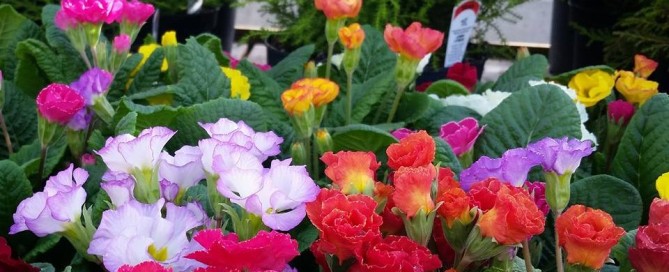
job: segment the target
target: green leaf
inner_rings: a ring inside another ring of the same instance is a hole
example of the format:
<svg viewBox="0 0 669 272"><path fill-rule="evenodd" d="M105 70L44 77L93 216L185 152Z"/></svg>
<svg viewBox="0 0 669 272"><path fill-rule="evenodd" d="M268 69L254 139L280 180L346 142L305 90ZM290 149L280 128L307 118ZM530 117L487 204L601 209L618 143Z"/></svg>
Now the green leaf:
<svg viewBox="0 0 669 272"><path fill-rule="evenodd" d="M612 176L606 175L596 175L578 181L571 184L571 193L570 204L581 204L588 207L604 210L612 216L615 224L629 230L637 228L641 220L643 210L641 197L636 189L628 183Z"/></svg>
<svg viewBox="0 0 669 272"><path fill-rule="evenodd" d="M462 170L462 168L459 161L457 157L453 152L450 146L442 139L438 137L433 137L436 145L436 155L434 161L435 164L438 163L443 167L449 167L457 176Z"/></svg>
<svg viewBox="0 0 669 272"><path fill-rule="evenodd" d="M117 124L115 130L115 134L117 135L126 134L130 134L134 135L137 121L137 116L139 115L135 112L130 112L122 118L121 119Z"/></svg>
<svg viewBox="0 0 669 272"><path fill-rule="evenodd" d="M651 98L635 113L626 130L618 146L618 150L612 162L612 175L632 184L640 192L644 205L644 216L641 223L646 223L649 205L658 194L654 184L660 175L669 172L669 149L665 148L669 145L669 125L667 121L669 117L669 98L666 94L660 93Z"/></svg>
<svg viewBox="0 0 669 272"><path fill-rule="evenodd" d="M360 124L355 124L333 129L332 137L335 151L340 151L344 150L351 151L371 151L378 154L383 153L390 144L398 142L390 133L368 125Z"/></svg>
<svg viewBox="0 0 669 272"><path fill-rule="evenodd" d="M94 225L98 226L101 221L103 212L106 210L110 209L109 205L111 204L111 200L107 193L103 190L99 190L97 194L95 195L95 199L92 206L91 219Z"/></svg>
<svg viewBox="0 0 669 272"><path fill-rule="evenodd" d="M567 86L572 77L581 72L585 71L598 69L608 73L610 74L614 74L616 70L606 65L595 65L593 66L589 66L580 68L573 70L554 76L548 78L547 80L555 82Z"/></svg>
<svg viewBox="0 0 669 272"><path fill-rule="evenodd" d="M202 184L198 184L193 186L188 189L184 195L184 202L188 203L193 202L197 202L201 205L208 215L213 216L214 212L208 197L207 187Z"/></svg>
<svg viewBox="0 0 669 272"><path fill-rule="evenodd" d="M2 160L0 163L0 235L7 237L10 226L13 222L12 214L15 212L18 205L22 200L32 195L32 186L20 167L12 161L6 160Z"/></svg>
<svg viewBox="0 0 669 272"><path fill-rule="evenodd" d="M210 51L215 55L217 61L220 66L228 67L230 65L230 61L228 57L223 54L222 45L220 38L208 33L197 35L196 39L199 43Z"/></svg>
<svg viewBox="0 0 669 272"><path fill-rule="evenodd" d="M308 219L305 219L297 226L290 231L290 235L298 242L298 249L300 253L308 249L318 237L319 234L318 231L311 223Z"/></svg>
<svg viewBox="0 0 669 272"><path fill-rule="evenodd" d="M537 81L542 80L542 78L534 76L524 76L517 78L513 79L506 81L506 82L495 85L495 90L499 91L510 92L514 92L522 90L531 86L528 81Z"/></svg>
<svg viewBox="0 0 669 272"><path fill-rule="evenodd" d="M93 150L98 150L102 149L105 145L106 139L102 134L102 133L99 129L95 129L91 134L91 135L88 140L88 147Z"/></svg>
<svg viewBox="0 0 669 272"><path fill-rule="evenodd" d="M114 76L110 89L107 95L108 100L111 102L118 101L124 94L129 81L130 81L132 71L138 66L142 59L142 54L133 54L129 56L121 66Z"/></svg>
<svg viewBox="0 0 669 272"><path fill-rule="evenodd" d="M149 57L146 62L142 65L140 69L134 77L127 92L128 95L137 94L149 89L156 88L156 82L160 79L161 73L161 68L164 58L163 48L157 48Z"/></svg>
<svg viewBox="0 0 669 272"><path fill-rule="evenodd" d="M557 86L542 84L514 93L481 119L481 124L487 126L475 145L475 158L485 155L493 157L500 157L506 150L518 147L524 147L528 144L546 137L563 137L565 136L581 139L580 119L579 114L573 101L561 90Z"/></svg>
<svg viewBox="0 0 669 272"><path fill-rule="evenodd" d="M314 51L315 47L314 45L307 45L302 47L301 47L289 54L289 55L267 72L269 76L277 82L282 90L285 89L294 82L303 77L304 71L304 66L311 57Z"/></svg>
<svg viewBox="0 0 669 272"><path fill-rule="evenodd" d="M281 95L284 90L279 84L266 73L260 70L247 60L241 60L237 67L249 80L251 87L251 95L249 100L259 104L268 115L284 122L289 122L289 118L283 107L281 99Z"/></svg>
<svg viewBox="0 0 669 272"><path fill-rule="evenodd" d="M38 174L41 152L41 145L38 138L31 144L22 146L21 149L11 156L10 159L19 165L24 171L26 176L30 177ZM44 167L44 176L39 178L40 179L48 177L53 171L63 157L68 146L66 142L65 137L61 137L56 141L48 146L46 160Z"/></svg>
<svg viewBox="0 0 669 272"><path fill-rule="evenodd" d="M458 82L453 80L447 79L442 79L444 80L439 80L432 83L425 91L425 93L430 94L434 94L441 98L444 98L453 95L469 95L468 89Z"/></svg>
<svg viewBox="0 0 669 272"><path fill-rule="evenodd" d="M375 28L369 25L364 25L363 29L365 32L365 39L361 47L360 60L358 66L353 75L353 82L358 84L363 83L382 74L393 74L394 69L397 59L397 55L390 50L385 41L382 33Z"/></svg>
<svg viewBox="0 0 669 272"><path fill-rule="evenodd" d="M201 45L193 38L190 38L185 45L178 46L178 52L179 56L177 62L179 69L179 76L180 80L177 84L178 88L175 94L175 100L181 105L188 106L204 102L222 97L230 97L230 83L227 77L222 73L213 53Z"/></svg>
<svg viewBox="0 0 669 272"><path fill-rule="evenodd" d="M31 38L39 38L41 35L41 30L36 24L15 11L12 6L4 4L0 6L0 32L0 70L5 72L4 73L5 80L12 80L14 77L14 73L17 63L17 59L14 52L18 43L23 40Z"/></svg>
<svg viewBox="0 0 669 272"><path fill-rule="evenodd" d="M55 82L68 83L67 78L62 69L60 61L58 57L48 45L41 41L33 39L28 39L18 43L16 50L16 54L19 60L19 70L21 71L22 65L29 65L34 64L34 66L41 70L50 82ZM35 79L29 77L35 76L35 73L17 73L15 80L18 85L32 97L36 97L41 87L42 86L35 86L31 81Z"/></svg>
<svg viewBox="0 0 669 272"><path fill-rule="evenodd" d="M178 114L178 109L168 106L161 105L155 106L148 106L136 104L125 97L117 108L115 117L117 118L116 123L120 122L120 118L124 117L129 113L134 111L138 114L136 122L136 130L139 131L149 127L158 126L168 126L171 124Z"/></svg>
<svg viewBox="0 0 669 272"><path fill-rule="evenodd" d="M20 90L11 81L4 81L5 103L4 107L1 109L3 114L13 147L13 151L17 152L21 146L32 143L37 136L37 126L36 105L34 100ZM4 140L0 140L0 158L8 158L8 151Z"/></svg>
<svg viewBox="0 0 669 272"><path fill-rule="evenodd" d="M44 237L39 238L34 248L27 253L23 258L24 261L29 262L33 260L36 257L50 250L61 240L62 236L56 234L52 234Z"/></svg>
<svg viewBox="0 0 669 272"><path fill-rule="evenodd" d="M500 76L495 85L493 89L498 90L498 86L500 86L516 79L526 77L534 77L539 79L543 78L548 68L548 62L546 58L542 55L533 55L517 61L504 73Z"/></svg>
<svg viewBox="0 0 669 272"><path fill-rule="evenodd" d="M79 77L87 68L78 51L73 46L69 39L63 31L55 25L54 20L56 12L60 9L60 5L49 4L44 7L42 11L42 21L46 30L46 38L48 43L58 55L57 57L61 66L65 79L62 83L69 83L79 78ZM101 38L105 39L103 35Z"/></svg>
<svg viewBox="0 0 669 272"><path fill-rule="evenodd" d="M373 106L378 103L386 95L395 93L391 91L395 89L395 79L393 73L386 73L375 76L361 84L353 84L352 110L351 119L352 123L363 123L364 118L372 112ZM330 126L341 126L345 124L345 109L347 101L346 94L342 91L339 95L341 98L332 103L332 110L326 117L323 125Z"/></svg>
<svg viewBox="0 0 669 272"><path fill-rule="evenodd" d="M52 264L48 263L32 263L31 265L40 269L40 272L56 272L56 270L54 266Z"/></svg>
<svg viewBox="0 0 669 272"><path fill-rule="evenodd" d="M617 244L613 247L609 256L617 261L620 265L620 271L631 271L632 267L630 262L628 258L628 250L634 245L637 232L637 228L629 231L619 240Z"/></svg>
<svg viewBox="0 0 669 272"><path fill-rule="evenodd" d="M402 121L408 123L414 122L424 116L424 114L429 110L429 104L432 99L428 95L424 93L410 92L412 93L405 93L401 99L397 111L395 118L395 122Z"/></svg>

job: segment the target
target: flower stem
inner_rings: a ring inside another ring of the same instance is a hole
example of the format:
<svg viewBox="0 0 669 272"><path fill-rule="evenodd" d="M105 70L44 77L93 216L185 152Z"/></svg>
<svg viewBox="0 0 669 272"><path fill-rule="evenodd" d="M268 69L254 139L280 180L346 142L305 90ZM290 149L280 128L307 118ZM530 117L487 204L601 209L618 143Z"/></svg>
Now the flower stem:
<svg viewBox="0 0 669 272"><path fill-rule="evenodd" d="M9 156L13 154L13 149L12 144L8 131L5 121L4 116L0 108L0 127L2 128L2 132L4 136L4 138L8 152Z"/></svg>
<svg viewBox="0 0 669 272"><path fill-rule="evenodd" d="M529 239L523 241L522 244L523 250L522 248L523 258L525 263L526 271L529 272L533 272L534 270L531 259L531 255L529 247Z"/></svg>
<svg viewBox="0 0 669 272"><path fill-rule="evenodd" d="M556 226L554 231L555 241L555 253L557 272L564 272L562 253L561 248L559 242L559 234ZM560 211L554 211L554 219L557 223L557 220L561 213Z"/></svg>
<svg viewBox="0 0 669 272"><path fill-rule="evenodd" d="M393 120L397 111L400 102L406 86L404 85L398 85L396 95L394 101L392 105L391 110L386 121L386 123L391 123Z"/></svg>
<svg viewBox="0 0 669 272"><path fill-rule="evenodd" d="M332 59L334 48L336 41L335 39L335 41L331 42L328 43L328 47L326 64L325 71L325 78L330 79L331 71Z"/></svg>
<svg viewBox="0 0 669 272"><path fill-rule="evenodd" d="M81 49L79 52L81 56L81 57L84 61L88 69L91 69L92 67L90 61L89 61L85 51L85 48L82 52Z"/></svg>
<svg viewBox="0 0 669 272"><path fill-rule="evenodd" d="M353 75L352 71L348 73L347 74L347 94L346 115L346 125L347 125L351 124L352 112L352 79Z"/></svg>
<svg viewBox="0 0 669 272"><path fill-rule="evenodd" d="M307 144L313 145L312 148L312 164L313 172L311 176L315 180L319 178L319 171L320 173L319 166L319 153L318 149L315 144L316 144L314 140L313 139Z"/></svg>
<svg viewBox="0 0 669 272"><path fill-rule="evenodd" d="M471 264L472 261L465 255L456 266L456 271L458 272L462 272L466 271L467 267Z"/></svg>
<svg viewBox="0 0 669 272"><path fill-rule="evenodd" d="M45 164L46 156L47 158L48 145L42 145L41 148L39 165L38 170L38 180L41 181L43 177L44 173Z"/></svg>
<svg viewBox="0 0 669 272"><path fill-rule="evenodd" d="M305 151L307 158L306 157L307 166L306 164L307 170L312 178L314 175L313 163L312 158L313 157L312 150L312 146L311 137L308 137L303 141L306 152Z"/></svg>

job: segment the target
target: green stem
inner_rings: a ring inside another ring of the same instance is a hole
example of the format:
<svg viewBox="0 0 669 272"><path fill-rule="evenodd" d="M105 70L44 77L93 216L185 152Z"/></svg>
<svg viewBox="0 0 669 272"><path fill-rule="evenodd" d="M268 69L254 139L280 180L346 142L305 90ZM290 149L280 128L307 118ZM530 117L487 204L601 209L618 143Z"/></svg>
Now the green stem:
<svg viewBox="0 0 669 272"><path fill-rule="evenodd" d="M40 156L40 160L38 170L38 180L41 181L43 177L46 158L48 149L48 145L42 145L41 148Z"/></svg>
<svg viewBox="0 0 669 272"><path fill-rule="evenodd" d="M80 55L89 70L90 69L92 68L90 61L89 61L85 51L85 49L83 50L79 50Z"/></svg>
<svg viewBox="0 0 669 272"><path fill-rule="evenodd" d="M0 108L0 126L2 130L2 132L4 136L5 143L8 151L8 154L11 155L13 154L13 149L12 144L8 131L3 114Z"/></svg>
<svg viewBox="0 0 669 272"><path fill-rule="evenodd" d="M391 123L393 120L397 111L400 102L406 86L404 85L398 85L398 86L395 98L392 105L391 110L386 121L386 123Z"/></svg>
<svg viewBox="0 0 669 272"><path fill-rule="evenodd" d="M325 71L325 77L328 79L330 79L331 71L332 59L334 48L334 46L336 42L336 40L333 42L328 43L328 47L326 64Z"/></svg>
<svg viewBox="0 0 669 272"><path fill-rule="evenodd" d="M346 125L347 125L351 124L352 112L352 80L353 74L354 73L351 72L347 73L347 94L346 115Z"/></svg>
<svg viewBox="0 0 669 272"><path fill-rule="evenodd" d="M312 164L313 172L311 176L315 180L319 178L320 171L319 168L319 153L318 148L316 148L315 142L312 137L312 140L307 144L313 145L312 148Z"/></svg>
<svg viewBox="0 0 669 272"><path fill-rule="evenodd" d="M303 140L303 142L306 150L307 160L306 158L307 165L307 167L306 165L308 171L313 178L314 174L313 163L312 159L313 155L312 153L311 138L312 137L309 137Z"/></svg>
<svg viewBox="0 0 669 272"><path fill-rule="evenodd" d="M555 253L557 272L564 272L562 253L562 251L559 242L559 234L557 230L557 227L555 227L554 235L555 237ZM556 223L558 221L557 220L561 213L560 211L554 211L554 219Z"/></svg>
<svg viewBox="0 0 669 272"><path fill-rule="evenodd" d="M527 272L533 272L534 270L531 259L531 255L529 247L529 240L524 240L522 243L522 249L523 257L526 269Z"/></svg>

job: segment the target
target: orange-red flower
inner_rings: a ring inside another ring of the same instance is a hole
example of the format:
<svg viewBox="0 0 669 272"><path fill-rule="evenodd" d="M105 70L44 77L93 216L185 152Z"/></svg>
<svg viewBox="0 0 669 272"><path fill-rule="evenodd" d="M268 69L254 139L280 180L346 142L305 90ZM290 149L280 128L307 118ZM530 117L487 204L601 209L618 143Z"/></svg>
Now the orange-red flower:
<svg viewBox="0 0 669 272"><path fill-rule="evenodd" d="M341 190L345 194L353 194L360 193L372 195L374 188L375 176L376 170L380 167L380 163L376 161L376 155L372 152L363 152L341 151L337 153L327 152L320 158L326 165L325 173L327 177L333 181L337 189Z"/></svg>
<svg viewBox="0 0 669 272"><path fill-rule="evenodd" d="M483 236L492 238L498 243L502 245L514 245L519 243L534 235L540 234L544 231L545 218L543 214L537 207L533 200L525 190L512 190L507 187L501 187L497 194L494 207L482 215L477 223Z"/></svg>
<svg viewBox="0 0 669 272"><path fill-rule="evenodd" d="M310 90L303 88L293 88L282 92L281 98L284 108L290 115L301 115L309 110L313 102L313 94Z"/></svg>
<svg viewBox="0 0 669 272"><path fill-rule="evenodd" d="M437 213L446 221L448 228L452 227L453 222L458 219L464 223L471 222L472 219L470 213L470 200L466 193L462 189L455 187L446 190L437 197L437 202L443 202L441 206L438 208Z"/></svg>
<svg viewBox="0 0 669 272"><path fill-rule="evenodd" d="M511 191L511 193L517 193L524 190L520 188L514 187L495 178L489 178L481 182L474 184L468 192L472 205L478 207L481 211L486 212L494 207L497 199L497 194L504 188Z"/></svg>
<svg viewBox="0 0 669 272"><path fill-rule="evenodd" d="M556 224L556 231L558 232L560 245L564 248L567 253L567 262L571 264L576 264L597 270L601 268L609 255L612 247L616 245L621 236L626 233L623 229L615 225L611 216L607 213L603 211L586 207L582 205L575 205L567 209L565 213L558 217Z"/></svg>
<svg viewBox="0 0 669 272"><path fill-rule="evenodd" d="M644 78L646 78L652 74L658 66L658 63L651 59L650 59L643 55L639 54L637 54L634 58L635 65L634 69L634 73L638 76Z"/></svg>
<svg viewBox="0 0 669 272"><path fill-rule="evenodd" d="M345 48L350 50L359 48L362 44L365 38L365 32L358 23L354 23L346 27L340 28L338 32L339 38L341 42Z"/></svg>
<svg viewBox="0 0 669 272"><path fill-rule="evenodd" d="M327 18L331 20L335 19L348 18L353 18L357 16L362 6L362 0L315 0L315 5L316 9L323 11Z"/></svg>
<svg viewBox="0 0 669 272"><path fill-rule="evenodd" d="M313 96L313 100L312 102L315 107L319 107L327 104L331 102L336 98L339 93L339 86L334 82L324 78L305 78L295 82L291 85L291 89L307 89Z"/></svg>
<svg viewBox="0 0 669 272"><path fill-rule="evenodd" d="M408 219L412 217L421 210L427 213L433 210L435 205L431 196L432 183L435 179L436 175L436 169L431 165L419 167L401 167L395 172L393 182L395 186L395 191L393 194L393 200L398 208L407 215Z"/></svg>
<svg viewBox="0 0 669 272"><path fill-rule="evenodd" d="M655 198L651 204L649 214L649 219L648 221L649 225L654 224L664 224L669 225L669 200L664 200L659 198Z"/></svg>
<svg viewBox="0 0 669 272"><path fill-rule="evenodd" d="M373 242L381 239L380 227L382 223L382 217L375 213L376 203L371 197L359 194L347 196L336 190L322 189L316 200L306 205L306 212L308 217L313 224L319 231L319 235L321 242L319 248L323 253L332 254L336 256L342 262L351 257L356 249L365 244Z"/></svg>
<svg viewBox="0 0 669 272"><path fill-rule="evenodd" d="M420 22L414 22L405 30L403 30L399 27L394 27L389 24L386 27L384 33L384 39L392 51L400 54L400 55L409 59L420 60L428 54L437 50L442 44L444 37L444 33L428 28L423 28Z"/></svg>
<svg viewBox="0 0 669 272"><path fill-rule="evenodd" d="M440 167L437 180L438 180L437 189L437 196L441 195L443 192L449 189L454 188L461 188L460 184L455 179L455 174L450 168L446 167Z"/></svg>
<svg viewBox="0 0 669 272"><path fill-rule="evenodd" d="M433 138L424 131L419 131L419 132L410 134L410 135L404 138L398 143L391 144L387 149L386 153L388 156L388 164L394 171L402 167L419 167L431 164L435 157L436 149L436 145Z"/></svg>

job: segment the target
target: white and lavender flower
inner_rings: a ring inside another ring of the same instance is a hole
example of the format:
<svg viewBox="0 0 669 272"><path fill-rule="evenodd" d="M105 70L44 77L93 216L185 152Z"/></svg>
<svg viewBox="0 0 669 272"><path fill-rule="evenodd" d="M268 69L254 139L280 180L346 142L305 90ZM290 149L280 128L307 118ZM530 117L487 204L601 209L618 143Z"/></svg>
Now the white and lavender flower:
<svg viewBox="0 0 669 272"><path fill-rule="evenodd" d="M109 138L102 149L95 152L100 156L111 171L131 174L135 171L143 171L152 170L158 166L160 155L165 145L175 133L175 132L165 127L153 127L145 129L136 137L129 134L124 134Z"/></svg>
<svg viewBox="0 0 669 272"><path fill-rule="evenodd" d="M188 246L187 232L192 229L201 225L197 214L185 207L180 207L170 203L166 203L166 218L162 217L161 210L165 201L161 199L153 204L143 204L133 200L115 210L108 210L103 213L101 222L91 241L88 253L101 256L106 270L115 271L124 264L135 265L145 261L155 261L165 265L175 265L183 260L182 253Z"/></svg>
<svg viewBox="0 0 669 272"><path fill-rule="evenodd" d="M552 172L558 175L570 174L574 172L580 165L582 158L589 156L593 151L591 141L583 141L576 139L570 139L566 137L558 139L550 138L545 138L529 145L527 149L541 157L541 164L545 172Z"/></svg>
<svg viewBox="0 0 669 272"><path fill-rule="evenodd" d="M134 191L135 183L134 179L128 174L119 172L115 172L107 171L102 177L103 182L100 185L102 189L106 192L115 208L123 205L131 200L134 200L133 191Z"/></svg>
<svg viewBox="0 0 669 272"><path fill-rule="evenodd" d="M32 197L23 200L19 205L16 212L13 216L14 223L10 228L9 234L14 234L26 230L30 230L36 235L40 237L55 233L64 232L70 228L74 228L74 224L79 224L83 205L86 199L86 190L82 187L88 178L88 174L84 169L76 168L71 164L68 168L49 178L42 192L35 193Z"/></svg>
<svg viewBox="0 0 669 272"><path fill-rule="evenodd" d="M218 177L216 184L219 193L233 201L233 202L245 199L260 190L262 186L262 180L264 169L260 160L250 152L240 147L222 143L217 147L217 151L214 156L212 168Z"/></svg>
<svg viewBox="0 0 669 272"><path fill-rule="evenodd" d="M180 201L182 195L191 187L195 185L201 180L205 178L205 173L201 162L202 152L199 147L189 146L183 146L181 149L177 150L173 156L166 152L161 153L161 160L159 168L159 178L163 195L168 201Z"/></svg>
<svg viewBox="0 0 669 272"><path fill-rule="evenodd" d="M262 189L247 199L243 205L246 210L261 217L264 224L273 229L283 231L287 231L298 225L303 219L306 214L306 203L314 201L319 193L320 189L311 178L306 170L305 166L290 166L291 160L283 160L285 161L273 160L271 167L263 177L263 184Z"/></svg>
<svg viewBox="0 0 669 272"><path fill-rule="evenodd" d="M521 186L525 183L529 170L540 163L541 158L536 154L524 148L514 148L506 151L501 158L493 159L486 156L482 156L468 168L462 171L460 178L460 183L463 189L468 191L473 184L480 182L488 178L496 178L502 181L517 187Z"/></svg>
<svg viewBox="0 0 669 272"><path fill-rule="evenodd" d="M252 128L242 121L236 123L228 119L222 118L215 123L200 123L200 125L210 136L212 138L222 142L236 145L244 148L248 150L262 161L265 161L268 157L276 155L280 153L280 145L284 140L273 132L255 132Z"/></svg>

